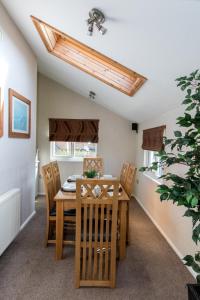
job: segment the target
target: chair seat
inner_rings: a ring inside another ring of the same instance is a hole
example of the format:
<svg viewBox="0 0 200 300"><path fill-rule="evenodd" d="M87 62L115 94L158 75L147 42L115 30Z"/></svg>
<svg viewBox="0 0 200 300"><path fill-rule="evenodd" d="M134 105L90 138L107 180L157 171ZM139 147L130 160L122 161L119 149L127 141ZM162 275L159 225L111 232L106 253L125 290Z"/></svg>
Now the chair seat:
<svg viewBox="0 0 200 300"><path fill-rule="evenodd" d="M72 209L64 211L64 216L76 216L76 210L75 209ZM56 216L56 208L52 208L50 212L50 216Z"/></svg>

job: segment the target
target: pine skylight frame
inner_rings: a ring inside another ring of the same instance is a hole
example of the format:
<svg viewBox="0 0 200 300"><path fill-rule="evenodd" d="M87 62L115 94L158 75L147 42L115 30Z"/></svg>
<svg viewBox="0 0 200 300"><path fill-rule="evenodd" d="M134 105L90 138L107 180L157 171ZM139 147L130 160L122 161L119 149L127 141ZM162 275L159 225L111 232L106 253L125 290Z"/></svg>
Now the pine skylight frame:
<svg viewBox="0 0 200 300"><path fill-rule="evenodd" d="M89 47L71 37L46 23L33 16L31 16L33 22L48 52L53 55L74 66L98 79L107 84L115 88L129 96L133 96L138 89L142 86L147 79L143 76L126 67L104 55Z"/></svg>

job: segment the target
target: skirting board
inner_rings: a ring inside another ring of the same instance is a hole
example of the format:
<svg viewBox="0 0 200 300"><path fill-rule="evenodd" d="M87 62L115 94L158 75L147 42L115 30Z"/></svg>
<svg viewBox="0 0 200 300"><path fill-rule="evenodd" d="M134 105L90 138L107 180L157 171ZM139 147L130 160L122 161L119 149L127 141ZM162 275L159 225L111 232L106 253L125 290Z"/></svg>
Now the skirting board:
<svg viewBox="0 0 200 300"><path fill-rule="evenodd" d="M23 230L24 227L26 226L36 213L36 211L33 211L32 213L24 222L20 227L20 231Z"/></svg>
<svg viewBox="0 0 200 300"><path fill-rule="evenodd" d="M133 195L133 196L136 200L140 206L144 211L146 214L162 235L170 246L174 251L180 259L183 264L184 264L182 258L183 260L184 254L183 256L180 252L169 238L158 224L153 218L146 208L144 206L140 200L136 195ZM197 274L190 268L186 266L185 266L189 271L195 279Z"/></svg>

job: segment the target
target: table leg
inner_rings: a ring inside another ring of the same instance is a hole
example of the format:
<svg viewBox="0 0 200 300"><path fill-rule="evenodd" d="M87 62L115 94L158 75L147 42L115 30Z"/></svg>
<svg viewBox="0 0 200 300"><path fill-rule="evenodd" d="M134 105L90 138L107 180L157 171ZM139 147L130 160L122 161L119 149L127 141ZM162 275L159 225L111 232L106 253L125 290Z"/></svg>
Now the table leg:
<svg viewBox="0 0 200 300"><path fill-rule="evenodd" d="M128 246L130 243L130 230L129 217L130 203L129 201L127 204L127 214L126 212L127 218L127 225L126 232L127 230L126 235L126 242Z"/></svg>
<svg viewBox="0 0 200 300"><path fill-rule="evenodd" d="M120 233L119 250L119 258L122 259L126 257L126 239L127 221L127 205L126 201L121 201L120 206L119 216L120 220Z"/></svg>
<svg viewBox="0 0 200 300"><path fill-rule="evenodd" d="M64 221L63 214L64 216L63 205L63 201L56 201L56 260L58 260L62 259L63 249L63 233Z"/></svg>

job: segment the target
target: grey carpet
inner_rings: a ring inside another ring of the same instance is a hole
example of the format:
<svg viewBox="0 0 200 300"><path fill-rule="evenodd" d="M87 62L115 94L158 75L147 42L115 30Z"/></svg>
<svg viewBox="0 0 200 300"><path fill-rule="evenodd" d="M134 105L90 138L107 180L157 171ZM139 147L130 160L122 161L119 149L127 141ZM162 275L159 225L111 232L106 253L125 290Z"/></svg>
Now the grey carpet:
<svg viewBox="0 0 200 300"><path fill-rule="evenodd" d="M54 256L55 250L54 246L44 247L45 211L44 204L44 200L41 196L36 202L37 214L4 253L0 258L0 299L5 300L24 300L33 299L37 300L70 299L74 300L85 299L89 300L108 299L115 299L155 300L159 299L164 300L182 300L187 299L187 292L185 286L187 282L194 282L193 278L173 251L155 227L136 202L132 199L130 213L131 241L130 245L127 249L127 258L119 262L117 270L117 285L116 289L100 288L86 288L74 289L74 247L65 247L64 254L65 258L61 261L55 261Z"/></svg>

